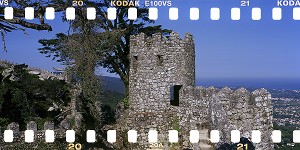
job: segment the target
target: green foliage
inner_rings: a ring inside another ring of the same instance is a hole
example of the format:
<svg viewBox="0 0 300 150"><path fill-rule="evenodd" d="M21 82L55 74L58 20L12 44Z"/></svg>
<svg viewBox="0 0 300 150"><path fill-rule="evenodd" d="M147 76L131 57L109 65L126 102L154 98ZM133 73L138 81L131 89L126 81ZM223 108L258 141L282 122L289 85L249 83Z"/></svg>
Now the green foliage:
<svg viewBox="0 0 300 150"><path fill-rule="evenodd" d="M179 122L180 120L178 116L174 116L176 117L173 117L171 121L171 125L173 129L178 131L179 133L181 130Z"/></svg>
<svg viewBox="0 0 300 150"><path fill-rule="evenodd" d="M51 118L37 118L39 119L35 119L35 121L37 125L38 130L44 130L44 124L46 121L50 121L53 119Z"/></svg>
<svg viewBox="0 0 300 150"><path fill-rule="evenodd" d="M1 127L6 126L9 122L8 123L8 118L0 118L0 125Z"/></svg>
<svg viewBox="0 0 300 150"><path fill-rule="evenodd" d="M29 74L27 70L26 71L27 65L17 65L11 68L13 71L6 77L0 74L0 124L1 126L5 126L11 122L19 122L21 130L25 125L29 121L43 122L46 120L50 120L60 113L59 110L55 111L47 111L49 107L53 106L53 102L59 106L66 106L70 99L69 94L69 90L70 86L64 81L59 80L55 79L46 79L43 81L36 75ZM11 80L9 77L14 76L18 78L18 80ZM0 68L1 73L8 68ZM38 126L42 126L41 124Z"/></svg>
<svg viewBox="0 0 300 150"><path fill-rule="evenodd" d="M293 146L288 146L287 143L292 143L293 139L293 131L297 129L295 128L297 127L288 125L286 126L280 126L276 124L274 124L274 130L280 130L282 135L282 142L275 145L275 149L282 150L299 150L300 148L300 144L296 144L292 147Z"/></svg>
<svg viewBox="0 0 300 150"><path fill-rule="evenodd" d="M156 26L148 25L155 22L148 19L148 9L140 7L137 12L138 19L134 21L128 19L128 7L116 7L117 17L115 20L109 20L105 14L108 7L110 7L110 0L96 1L88 0L84 2L86 6L95 8L97 12L97 16L95 20L88 20L86 17L85 7L76 7L76 19L72 21L68 21L70 24L70 29L67 35L61 34L57 34L54 39L45 39L39 40L43 47L38 50L47 56L57 60L68 66L73 68L76 78L75 82L80 84L82 88L82 100L83 107L81 111L84 116L85 122L90 119L95 125L95 127L101 126L103 114L101 114L103 100L99 98L101 97L99 81L95 75L95 69L100 66L106 68L109 72L118 74L124 83L126 90L124 102L126 108L129 106L128 98L129 74L129 52L130 36L144 32L147 36L157 32L160 32L167 35L171 31L169 30L162 29L160 25ZM65 5L58 2L58 3L59 7Z"/></svg>
<svg viewBox="0 0 300 150"><path fill-rule="evenodd" d="M43 47L38 50L42 53L67 65L70 61L74 61L77 65L81 63L74 55L80 55L79 59L89 56L80 52L72 52L73 47L82 50L86 48L89 54L93 54L94 55L93 59L86 59L89 60L93 60L95 64L106 68L109 72L118 74L124 83L126 90L126 97L128 96L129 74L129 67L130 39L130 35L136 35L142 32L149 36L155 33L159 32L166 36L168 36L171 30L163 29L161 25L153 25L154 21L148 18L148 9L144 7L138 7L137 21L129 20L127 15L128 7L116 7L117 17L115 20L109 20L105 14L108 7L110 7L110 0L93 1L88 0L84 2L86 7L87 6L96 8L97 14L97 19L90 21L86 19L84 12L84 7L76 7L76 20L70 22L72 31L77 34L68 35L68 39L73 39L79 35L82 36L87 33L94 33L85 36L87 38L74 40L72 43L72 50L64 50L64 40L66 36L59 33L55 39L43 39L39 41ZM92 41L87 45L84 44L87 40ZM54 1L53 3L58 3L58 6L62 6L62 4ZM105 34L104 38L101 37Z"/></svg>
<svg viewBox="0 0 300 150"><path fill-rule="evenodd" d="M75 126L75 118L73 116L70 120L70 124L71 128Z"/></svg>
<svg viewBox="0 0 300 150"><path fill-rule="evenodd" d="M129 97L125 97L123 100L124 107L126 110L129 106Z"/></svg>

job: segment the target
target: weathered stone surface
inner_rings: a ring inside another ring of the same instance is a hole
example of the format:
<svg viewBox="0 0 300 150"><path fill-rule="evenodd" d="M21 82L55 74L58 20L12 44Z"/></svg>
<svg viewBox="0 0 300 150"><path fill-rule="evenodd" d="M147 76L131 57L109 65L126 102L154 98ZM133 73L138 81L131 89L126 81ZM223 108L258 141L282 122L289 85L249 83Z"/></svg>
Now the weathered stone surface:
<svg viewBox="0 0 300 150"><path fill-rule="evenodd" d="M19 132L19 124L18 124L14 122L10 123L7 127L8 130L13 130L15 132Z"/></svg>
<svg viewBox="0 0 300 150"><path fill-rule="evenodd" d="M186 34L182 40L177 33L172 32L169 38L162 37L162 34L155 34L150 37L146 37L143 33L132 37L130 41L130 56L129 91L129 109L122 114L115 129L120 131L119 136L124 137L123 141L118 139L115 145L115 149L121 149L124 143L132 149L144 149L152 147L148 142L148 130L153 129L158 130L158 143L163 146L153 148L176 149L190 148L195 150L214 149L222 143L226 142L230 143L230 130L240 130L242 136L251 139L251 130L260 130L262 133L262 142L254 146L258 149L274 149L271 139L272 123L272 113L271 96L266 90L262 89L257 90L251 93L244 88L239 89L234 91L227 87L220 89L212 87L207 88L201 87L195 87L195 48L192 35ZM170 88L175 85L181 85L179 92L179 106L171 105L170 100L172 96ZM127 131L133 129L138 131L138 144L129 144L125 138ZM189 138L189 134L190 130L199 130L202 136L199 143L190 143ZM209 138L209 134L211 130L219 130L221 138L219 144L211 144ZM179 143L170 144L168 140L168 130L178 130L179 134Z"/></svg>
<svg viewBox="0 0 300 150"><path fill-rule="evenodd" d="M44 130L54 130L54 123L50 121L46 121L44 124Z"/></svg>
<svg viewBox="0 0 300 150"><path fill-rule="evenodd" d="M66 129L55 129L54 126L53 122L45 122L44 125L44 130L37 130L37 124L33 121L31 121L27 123L27 129L25 130L33 130L34 132L34 142L32 143L26 143L25 141L25 131L21 130L19 130L19 124L14 122L10 123L7 127L8 130L13 130L13 142L4 142L3 137L3 133L0 134L0 137L2 137L0 141L0 148L1 150L4 149L35 149L37 148L38 143L45 142L45 130L49 129L54 130L55 136L55 140L57 141L55 145L57 146L62 144L66 145L68 143L62 142L61 143L61 139L63 141L66 135ZM25 142L26 144L25 147L20 148L20 145L24 144ZM47 146L52 144L54 143L47 143ZM39 147L38 147L40 149L44 149ZM56 149L58 148L53 148Z"/></svg>
<svg viewBox="0 0 300 150"><path fill-rule="evenodd" d="M27 130L30 130L37 131L37 124L33 121L29 121L31 122L27 123Z"/></svg>
<svg viewBox="0 0 300 150"><path fill-rule="evenodd" d="M52 79L67 80L67 75L62 72L50 72L46 70L38 68L33 67L29 67L25 69L27 69L29 74L31 74L38 75L40 80ZM0 58L0 66L4 67L9 69L5 69L2 73L3 76L10 75L13 71L14 73L14 66L19 64L5 60L1 60ZM17 81L20 79L12 74L9 79L12 81Z"/></svg>
<svg viewBox="0 0 300 150"><path fill-rule="evenodd" d="M69 121L67 120L62 120L60 124L60 128L65 129L70 129L70 125L71 126Z"/></svg>

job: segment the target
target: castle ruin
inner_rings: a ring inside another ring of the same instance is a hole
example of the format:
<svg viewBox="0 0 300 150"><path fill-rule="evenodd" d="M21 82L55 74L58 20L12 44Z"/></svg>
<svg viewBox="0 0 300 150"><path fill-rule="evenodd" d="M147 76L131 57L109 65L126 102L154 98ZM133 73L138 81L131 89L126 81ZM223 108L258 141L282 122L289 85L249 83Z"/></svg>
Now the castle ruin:
<svg viewBox="0 0 300 150"><path fill-rule="evenodd" d="M149 37L142 33L131 37L130 42L130 60L129 93L129 106L126 117L121 124L123 131L134 130L138 131L138 136L137 143L129 143L128 149L146 149L152 146L148 141L148 132L152 129L158 131L158 144L160 149L180 149L189 148L195 150L204 150L215 149L222 143L231 143L230 136L231 130L240 130L241 137L245 137L251 140L251 134L252 130L259 130L261 133L261 142L253 145L259 150L274 149L271 139L271 133L273 128L272 119L272 113L271 96L266 90L261 89L250 92L243 88L236 90L232 90L226 87L222 89L213 88L195 87L195 49L193 36L187 33L182 40L177 33L172 32L168 38L164 37L159 33L153 35ZM179 134L179 141L171 144L168 140L168 130L177 130ZM198 143L191 143L189 139L190 130L198 130L200 135L200 139ZM220 143L211 143L210 138L210 130L218 130L220 133Z"/></svg>

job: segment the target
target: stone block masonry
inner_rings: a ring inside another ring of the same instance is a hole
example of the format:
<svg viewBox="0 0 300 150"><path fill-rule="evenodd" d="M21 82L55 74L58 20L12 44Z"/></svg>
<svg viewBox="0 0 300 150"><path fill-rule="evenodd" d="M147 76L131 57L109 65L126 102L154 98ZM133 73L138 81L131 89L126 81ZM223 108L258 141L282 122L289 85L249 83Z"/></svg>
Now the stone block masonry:
<svg viewBox="0 0 300 150"><path fill-rule="evenodd" d="M159 32L149 37L142 33L131 37L130 42L129 106L129 108L118 122L115 128L123 140L119 138L114 145L116 149L123 149L121 144L129 149L146 149L151 146L148 140L148 131L152 129L158 131L158 145L163 145L162 149L179 149L190 148L196 150L207 150L214 149L223 143L230 143L230 134L231 130L240 130L241 137L245 137L251 140L251 130L260 130L262 136L260 143L255 144L256 149L260 150L270 150L274 149L271 139L271 133L273 128L272 119L272 113L271 96L266 90L261 89L250 92L243 88L234 91L229 88L218 89L213 87L208 88L200 87L195 87L195 49L193 36L187 32L182 40L177 33L172 32L169 37L163 37ZM128 130L134 130L138 131L138 138L137 143L127 143L126 135ZM176 143L170 143L168 139L168 130L173 130L179 131L179 141ZM216 144L211 143L209 135L211 130L220 130L220 142ZM191 143L189 139L190 130L198 130L200 135L200 141L197 143Z"/></svg>

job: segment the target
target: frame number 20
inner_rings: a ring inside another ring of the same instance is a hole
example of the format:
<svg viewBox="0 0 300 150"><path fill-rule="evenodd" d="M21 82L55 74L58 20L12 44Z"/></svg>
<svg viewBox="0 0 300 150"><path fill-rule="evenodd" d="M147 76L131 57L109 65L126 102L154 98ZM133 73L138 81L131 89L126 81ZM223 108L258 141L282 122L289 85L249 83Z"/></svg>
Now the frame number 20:
<svg viewBox="0 0 300 150"><path fill-rule="evenodd" d="M74 7L79 6L83 6L84 4L85 3L81 0L76 1L78 0L75 1L75 0L72 1L72 6Z"/></svg>
<svg viewBox="0 0 300 150"><path fill-rule="evenodd" d="M68 144L68 148L66 149L71 150L81 150L82 149L82 145L78 143L76 144Z"/></svg>

